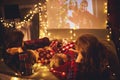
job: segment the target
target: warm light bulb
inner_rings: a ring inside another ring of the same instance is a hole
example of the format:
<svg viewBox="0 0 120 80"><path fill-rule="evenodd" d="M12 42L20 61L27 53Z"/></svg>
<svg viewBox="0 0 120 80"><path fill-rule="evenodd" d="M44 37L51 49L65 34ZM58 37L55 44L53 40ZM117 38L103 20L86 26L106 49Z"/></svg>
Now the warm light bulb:
<svg viewBox="0 0 120 80"><path fill-rule="evenodd" d="M62 72L62 76L65 76L67 74L64 72Z"/></svg>

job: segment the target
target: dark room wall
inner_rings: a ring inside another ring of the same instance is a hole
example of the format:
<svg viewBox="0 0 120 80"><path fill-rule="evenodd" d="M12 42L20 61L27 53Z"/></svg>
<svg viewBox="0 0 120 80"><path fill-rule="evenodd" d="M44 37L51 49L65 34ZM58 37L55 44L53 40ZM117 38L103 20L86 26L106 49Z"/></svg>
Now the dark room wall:
<svg viewBox="0 0 120 80"><path fill-rule="evenodd" d="M109 21L108 25L109 23L109 27L111 27L112 33L112 37L111 35L113 42L114 40L114 42L116 46L117 51L119 59L120 61L120 1L118 0L108 0L108 15L109 13L108 18L108 23Z"/></svg>

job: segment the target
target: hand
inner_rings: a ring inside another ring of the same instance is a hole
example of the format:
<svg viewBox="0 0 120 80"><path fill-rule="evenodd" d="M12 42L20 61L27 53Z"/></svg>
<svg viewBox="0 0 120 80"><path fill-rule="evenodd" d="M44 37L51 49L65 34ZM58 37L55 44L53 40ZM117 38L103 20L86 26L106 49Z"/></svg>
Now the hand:
<svg viewBox="0 0 120 80"><path fill-rule="evenodd" d="M75 52L76 53L80 53L76 50L71 48L68 50Z"/></svg>
<svg viewBox="0 0 120 80"><path fill-rule="evenodd" d="M80 63L83 57L81 53L78 53L78 55L76 59L76 62L79 63Z"/></svg>

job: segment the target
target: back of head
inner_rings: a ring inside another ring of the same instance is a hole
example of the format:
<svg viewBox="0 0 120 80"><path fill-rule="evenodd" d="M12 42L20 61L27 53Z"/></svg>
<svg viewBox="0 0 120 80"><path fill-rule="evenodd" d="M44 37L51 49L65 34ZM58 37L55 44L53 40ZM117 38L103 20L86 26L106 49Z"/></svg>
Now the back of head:
<svg viewBox="0 0 120 80"><path fill-rule="evenodd" d="M76 41L76 45L78 46L75 46L79 48L78 49L82 48L84 51L88 51L86 50L91 49L91 50L95 47L96 47L99 42L96 36L95 36L91 34L84 34L79 37L78 38Z"/></svg>
<svg viewBox="0 0 120 80"><path fill-rule="evenodd" d="M15 29L15 30L8 31L5 36L5 42L6 48L17 47L22 47L23 40L24 34L20 31Z"/></svg>
<svg viewBox="0 0 120 80"><path fill-rule="evenodd" d="M93 72L91 73L97 72L101 72L105 69L107 62L107 55L105 51L105 46L101 44L100 39L99 39L95 36L92 34L84 34L79 37L78 38L76 42L76 46L78 50L82 54L83 58L81 63L83 64L83 67L81 71L86 72L90 72L88 73Z"/></svg>

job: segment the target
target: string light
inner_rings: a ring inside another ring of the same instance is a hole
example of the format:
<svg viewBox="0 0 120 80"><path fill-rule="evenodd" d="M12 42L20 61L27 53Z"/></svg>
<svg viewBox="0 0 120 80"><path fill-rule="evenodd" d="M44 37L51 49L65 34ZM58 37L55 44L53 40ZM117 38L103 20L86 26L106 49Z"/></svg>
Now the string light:
<svg viewBox="0 0 120 80"><path fill-rule="evenodd" d="M104 5L104 13L108 14L107 13L107 2L105 2Z"/></svg>
<svg viewBox="0 0 120 80"><path fill-rule="evenodd" d="M29 14L26 14L26 17L25 15L23 21L19 22L17 22L14 24L18 26L18 27L22 26L26 23L28 22L32 22L30 21L34 18L33 17L36 13L40 13L42 11L43 7L39 7L41 6L41 3L37 3L39 4L35 4L32 9L27 13ZM10 27L14 25L13 22L11 25L11 23L6 21L1 18L0 17L0 22L2 22L3 23L5 27ZM46 8L45 5L44 8ZM47 18L46 15L45 17ZM22 22L23 22L25 23L21 23ZM40 8L41 8L41 9L40 10Z"/></svg>
<svg viewBox="0 0 120 80"><path fill-rule="evenodd" d="M112 35L111 28L109 22L109 20L105 20L105 24L107 27L106 26L107 32L107 36L106 34L107 41L110 41L111 39L111 33ZM107 5L108 6L107 2L104 2L104 12L107 16L108 17L109 17L109 14L107 9L108 9ZM107 19L108 19L109 18L107 18Z"/></svg>
<svg viewBox="0 0 120 80"><path fill-rule="evenodd" d="M63 72L53 69L55 68L52 68L49 70L55 74L59 74L63 77L67 76L66 75L66 73L62 71Z"/></svg>
<svg viewBox="0 0 120 80"><path fill-rule="evenodd" d="M39 20L40 26L39 24L40 28L40 32L39 35L40 33L39 38L42 38L46 36L47 35L48 37L47 26L47 11L46 2L42 3L43 4L39 3Z"/></svg>

